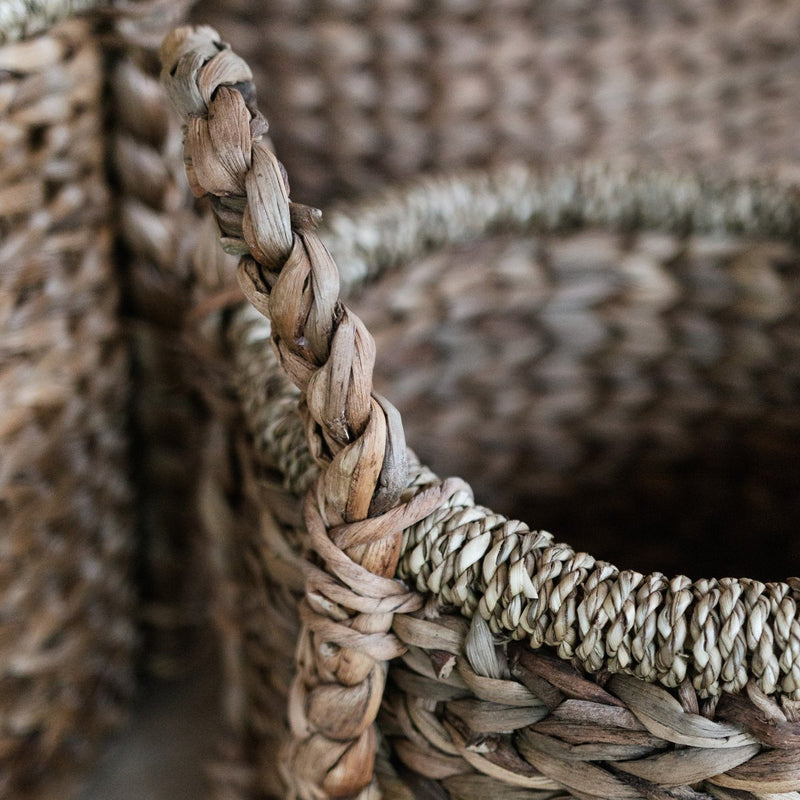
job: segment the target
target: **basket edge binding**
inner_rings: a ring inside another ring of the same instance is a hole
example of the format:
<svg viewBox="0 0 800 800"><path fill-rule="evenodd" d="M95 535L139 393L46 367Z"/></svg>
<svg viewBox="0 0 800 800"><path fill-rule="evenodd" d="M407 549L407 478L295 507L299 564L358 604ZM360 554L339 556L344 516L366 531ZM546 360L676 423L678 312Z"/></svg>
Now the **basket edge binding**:
<svg viewBox="0 0 800 800"><path fill-rule="evenodd" d="M266 125L247 104L249 70L218 43L210 29L199 29L193 34L185 31L164 44L167 84L185 117L189 118L187 145L190 180L198 194L206 193L205 183L213 184L212 198L228 249L252 254L268 266L266 273L246 254L239 268L246 295L259 310L274 315L288 306L290 319L273 319L273 335L283 366L306 392L310 420L305 420L314 457L330 471L329 463L342 468L340 453L348 453L349 439L355 431L376 435L363 416L350 421L351 431L343 427L352 384L344 390L331 376L341 374L327 366L341 354L335 342L340 329L349 330L350 346L341 346L345 353L345 367L337 365L348 377L347 356L351 356L349 377L357 367L368 386L372 355L366 336L338 302L338 282L332 272L328 254L320 249L314 233L314 213L290 203L281 170L274 156L255 146ZM408 610L414 605L411 596L403 594L395 583L366 573L332 545L329 535L344 551L364 548L372 535L402 522L404 529L429 513L428 500L437 508L442 495L418 500L413 512L407 503L402 512L385 514L365 525L358 518L376 510L371 494L365 499L364 482L354 488L322 474L317 495L318 510L313 501L306 504L307 523L318 550L330 569L353 588L366 589L381 617L388 606L379 599L394 598L394 610ZM331 795L353 793L357 784L366 785L371 744L363 718L338 720L353 736L354 745L340 745L336 762L327 774L320 774L320 764L312 764L314 749L324 743L314 739L314 723L307 718L304 710L313 706L310 697L317 688L314 676L306 671L304 681L295 683L296 693L292 701L294 734L308 746L298 745L293 754L306 762L307 773ZM303 613L308 628L329 640L349 648L357 643L381 661L397 654L395 642L370 629L368 639L346 626L334 626L306 603ZM528 550L516 557L517 563L528 564L531 551L548 552L557 574L575 557L572 566L584 577L596 564L552 545L547 534L529 535L527 529L520 527L512 533L522 537ZM599 591L589 606L610 595L619 603L634 595L639 585L631 573L616 573L611 565L597 564L599 571L586 583ZM780 614L791 631L787 640L797 639L796 591L791 586L774 584L779 593L767 604L781 606ZM369 402L362 395L360 405L362 410L369 405L389 420L387 428L396 428L389 449L398 449L401 439L393 413L381 398ZM559 585L547 606L558 606L562 599L575 603L567 596L581 579L573 576ZM373 487L386 471L386 458L368 457ZM361 664L362 680L346 687L361 686L364 675L382 689L383 677L366 661ZM395 455L389 477L393 486L383 496L396 497L402 485ZM689 607L688 585L677 585L672 609ZM673 641L673 652L684 648L692 625L683 625L676 634L681 641ZM747 591L732 587L734 595L722 600L722 605L733 604L741 615L741 598ZM320 295L305 295L299 303L294 294L310 275L310 284ZM300 665L307 670L312 657L309 639L302 640ZM394 573L385 566L393 559L397 544L379 554L386 577ZM601 609L587 617L595 628L588 652L597 653L596 627ZM568 208L578 197L573 183L565 196ZM352 608L363 608L363 597L348 593ZM551 630L564 629L564 619L557 616L549 624ZM655 592L667 590L664 576L649 576L661 584ZM487 543L503 523L489 525ZM311 324L313 338L305 339L303 325ZM239 118L223 121L222 107ZM530 599L540 604L541 596L533 586ZM243 141L252 148L252 153L236 150ZM251 203L262 203L270 212L265 215ZM757 588L753 608L759 603L763 589ZM346 741L340 730L329 741ZM219 86L237 86L234 91L216 91ZM694 611L708 618L709 607ZM770 650L775 636L765 634ZM569 649L575 644L567 639L560 643ZM332 371L322 379L314 378L328 369ZM207 108L214 106L214 125ZM311 791L309 786L298 788L301 794ZM784 653L791 660L791 642ZM345 409L340 415L330 413L334 409ZM572 657L573 652L561 652L562 657ZM785 226L786 214L777 216ZM679 216L680 224L686 224L685 215ZM234 143L225 137L233 132ZM609 579L617 588L609 590ZM348 455L357 461L351 448ZM734 638L740 645L739 631ZM542 643L554 644L545 637Z"/></svg>

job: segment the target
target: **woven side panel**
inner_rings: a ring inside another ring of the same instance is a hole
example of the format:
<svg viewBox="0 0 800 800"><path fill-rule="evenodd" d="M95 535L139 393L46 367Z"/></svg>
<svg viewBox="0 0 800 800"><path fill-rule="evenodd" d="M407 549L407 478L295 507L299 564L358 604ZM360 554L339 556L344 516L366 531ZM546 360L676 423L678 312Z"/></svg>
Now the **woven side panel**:
<svg viewBox="0 0 800 800"><path fill-rule="evenodd" d="M132 596L130 583L131 531L124 431L128 365L118 326L118 293L112 264L101 113L102 59L87 23L69 21L43 36L0 48L0 409L0 528L3 532L0 565L0 656L2 680L0 707L1 796L6 797L63 797L70 777L85 763L99 734L119 721L131 690Z"/></svg>
<svg viewBox="0 0 800 800"><path fill-rule="evenodd" d="M200 455L199 442L205 411L191 384L191 358L180 333L191 298L190 258L198 220L183 172L182 136L178 122L167 111L167 102L158 80L157 49L164 32L183 18L188 1L132 4L115 21L116 37L110 42L110 86L113 106L108 118L112 176L118 187L120 274L124 288L124 308L131 337L135 387L131 409L135 441L133 456L138 498L144 649L147 669L163 677L174 675L184 664L204 618L208 587L196 505L196 488Z"/></svg>
<svg viewBox="0 0 800 800"><path fill-rule="evenodd" d="M204 0L196 7L195 20L214 25L253 68L262 107L270 120L277 149L292 176L293 194L301 202L322 203L328 198L434 168L489 165L515 156L551 162L591 156L635 156L692 168L701 163L744 172L775 165L796 174L795 129L800 113L800 94L795 79L795 41L800 19L797 3L751 1L722 4L708 0L547 4L516 0L495 3L435 1L344 3L333 0L281 0L263 4L246 0Z"/></svg>
<svg viewBox="0 0 800 800"><path fill-rule="evenodd" d="M288 578L278 581L270 576L270 563L263 558L263 542L276 547L284 529L276 516L285 502L273 509L270 496L263 486L270 469L253 458L236 396L230 351L226 344L220 314L207 312L188 329L204 353L198 361L198 384L212 413L202 432L202 461L198 484L198 507L210 584L210 615L220 656L223 722L219 740L219 754L211 769L213 797L219 800L249 797L260 776L276 795L279 785L276 770L280 710L284 705L298 623L296 604L287 600L281 586ZM207 230L214 237L215 228Z"/></svg>
<svg viewBox="0 0 800 800"><path fill-rule="evenodd" d="M796 410L800 363L800 257L791 246L721 238L584 232L564 238L496 237L413 262L364 291L353 303L375 336L380 357L376 369L381 392L395 399L404 417L409 442L423 461L443 475L457 474L469 480L480 503L558 534L559 539L625 568L692 575L746 575L768 581L783 577L781 557L800 518L798 453L800 420Z"/></svg>

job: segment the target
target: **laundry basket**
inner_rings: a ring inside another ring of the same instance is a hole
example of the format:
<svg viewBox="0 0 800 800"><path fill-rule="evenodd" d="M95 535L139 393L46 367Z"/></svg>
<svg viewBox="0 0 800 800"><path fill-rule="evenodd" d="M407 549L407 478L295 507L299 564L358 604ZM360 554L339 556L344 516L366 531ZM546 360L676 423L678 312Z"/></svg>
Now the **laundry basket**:
<svg viewBox="0 0 800 800"><path fill-rule="evenodd" d="M255 106L251 71L207 28L178 30L162 46L164 84L185 122L185 152L190 185L214 207L224 250L240 256L238 279L251 306L222 314L245 431L204 480L206 522L237 537L227 542L231 617L223 621L243 770L225 773L224 796L348 797L381 791L390 797L792 798L800 788L800 628L798 579L778 580L796 567L800 372L798 192L773 180L715 181L680 173L585 165L540 173L522 165L420 180L331 217L326 235L340 270L319 237L317 211L290 201L287 176L264 140L267 125ZM376 386L405 403L411 445L448 470L451 448L484 500L495 494L503 513L523 509L536 528L477 504L462 478L440 479L407 450L400 413L372 384ZM538 528L574 523L575 538L598 559ZM360 287L352 303L363 309L381 347L339 294ZM231 498L248 526L230 526ZM675 563L692 577L669 577Z"/></svg>

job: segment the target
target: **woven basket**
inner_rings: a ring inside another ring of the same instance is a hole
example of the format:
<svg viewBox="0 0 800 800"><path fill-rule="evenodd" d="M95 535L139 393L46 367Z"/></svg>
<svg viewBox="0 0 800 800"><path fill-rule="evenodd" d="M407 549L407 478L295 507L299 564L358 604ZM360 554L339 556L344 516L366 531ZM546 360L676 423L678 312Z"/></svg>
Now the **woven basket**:
<svg viewBox="0 0 800 800"><path fill-rule="evenodd" d="M796 77L800 3L779 0L720 3L713 0L661 0L537 3L526 0L422 0L355 2L336 0L198 0L193 19L213 25L252 66L262 108L273 126L276 148L292 177L293 194L302 201L317 203L425 171L499 164L515 156L545 164L574 158L635 156L692 169L699 163L743 173L777 165L797 176L796 132L800 101Z"/></svg>
<svg viewBox="0 0 800 800"><path fill-rule="evenodd" d="M35 20L28 16L25 37L13 40L14 28L4 27L5 42L0 48L0 325L0 516L2 527L0 574L0 796L9 798L64 797L68 782L85 763L99 734L121 718L132 688L133 596L131 583L132 533L126 446L126 411L129 367L118 315L119 290L112 254L114 235L104 156L103 52L89 20L68 19L32 36Z"/></svg>
<svg viewBox="0 0 800 800"><path fill-rule="evenodd" d="M228 640L231 694L246 769L225 774L224 796L351 797L382 792L390 797L631 798L795 798L800 787L800 581L773 582L797 557L800 348L798 337L798 190L770 181L711 182L685 175L587 166L542 175L522 166L423 181L331 218L327 234L339 271L316 233L317 212L289 201L285 173L265 141L266 123L255 107L251 71L207 28L179 30L162 47L165 86L186 122L185 147L190 185L212 203L227 252L241 255L237 277L252 307L223 315L245 429L225 461L213 464L204 481L204 511L230 558ZM478 504L462 479L440 480L407 450L399 412L373 388L374 343L363 322L340 301L340 292L375 280L391 267L391 272L356 299L381 343L379 383L403 402L413 444L439 468L464 457L464 471L505 513L522 507L536 524L571 523L595 553L622 557L622 570ZM665 570L679 560L693 579L651 571L648 560ZM704 566L751 578L698 579Z"/></svg>
<svg viewBox="0 0 800 800"><path fill-rule="evenodd" d="M200 417L198 402L186 393L186 356L177 336L189 270L195 220L183 171L180 126L167 117L156 52L165 31L182 19L187 3L170 1L116 2L48 0L0 3L0 282L3 311L0 350L2 577L0 584L0 797L64 797L89 760L100 734L123 719L133 686L134 652L146 654L149 667L161 674L175 669L176 658L186 659L187 635L204 615L195 505L196 468L185 442L195 439Z"/></svg>
<svg viewBox="0 0 800 800"><path fill-rule="evenodd" d="M193 387L194 359L180 334L194 285L190 264L200 215L193 207L183 171L180 124L165 113L166 100L158 79L158 47L166 31L183 20L190 0L153 0L116 5L103 39L108 57L110 105L108 124L109 165L118 205L117 254L135 386L131 399L131 423L135 440L131 461L137 492L137 525L141 558L138 576L141 599L140 612L145 668L159 677L171 677L183 672L206 616L207 582L203 546L194 534L199 524L195 497L200 454L198 442L207 412Z"/></svg>

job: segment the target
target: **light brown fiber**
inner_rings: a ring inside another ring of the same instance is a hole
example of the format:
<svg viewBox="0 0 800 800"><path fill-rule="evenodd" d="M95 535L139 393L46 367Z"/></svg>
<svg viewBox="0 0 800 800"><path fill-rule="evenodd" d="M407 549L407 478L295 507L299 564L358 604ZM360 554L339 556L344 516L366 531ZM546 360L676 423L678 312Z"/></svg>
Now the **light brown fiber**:
<svg viewBox="0 0 800 800"><path fill-rule="evenodd" d="M364 324L340 299L340 287L395 279L405 289L394 305L362 304L402 377L408 400L469 376L495 404L493 412L451 426L462 445L489 433L504 404L518 425L479 454L484 473L503 461L501 444L552 434L540 497L559 496L573 467L582 486L635 487L645 469L657 485L696 459L713 477L715 420L741 425L749 450L774 484L771 496L745 459L742 474L757 511L785 498L793 514L791 452L797 437L797 192L775 181L710 180L683 173L589 164L544 171L520 165L417 181L332 217L327 237L342 275L318 236L316 215L290 201L286 174L262 137L267 126L254 105L249 69L207 28L176 30L162 46L163 78L178 109L191 115L184 144L197 194L208 192L227 251L240 254L239 283L254 308L235 309L225 330L247 432L239 444L253 539L242 577L254 605L243 620L240 713L250 796L277 792L304 798L394 796L464 796L527 790L531 797L708 799L741 790L746 798L793 797L800 784L795 740L800 689L798 581L693 578L619 568L478 504L463 480L441 481L405 449L401 417L373 387L373 368L382 358ZM523 336L525 322L543 337L538 347L522 339L511 372L533 376L534 404L514 409L513 385L491 380L497 354L481 353L479 334L471 370L448 358L448 325L487 334L493 313ZM584 460L558 426L584 427L591 457ZM594 382L608 392L620 387L622 412L593 399ZM234 116L206 137L202 123L217 114L217 101ZM413 367L428 363L439 379L416 385ZM439 417L417 416L423 448L426 425ZM655 533L672 545L671 521ZM675 516L690 518L685 494ZM286 716L277 720L274 703L283 700ZM480 357L490 365L485 375L473 366ZM626 414L640 426L625 430Z"/></svg>
<svg viewBox="0 0 800 800"><path fill-rule="evenodd" d="M113 262L113 222L105 171L104 122L101 105L104 88L102 49L89 21L69 19L35 36L0 46L0 290L0 702L0 797L9 798L67 797L93 757L100 737L123 720L133 688L134 592L132 583L133 537L126 414L130 369L119 319L119 288Z"/></svg>

